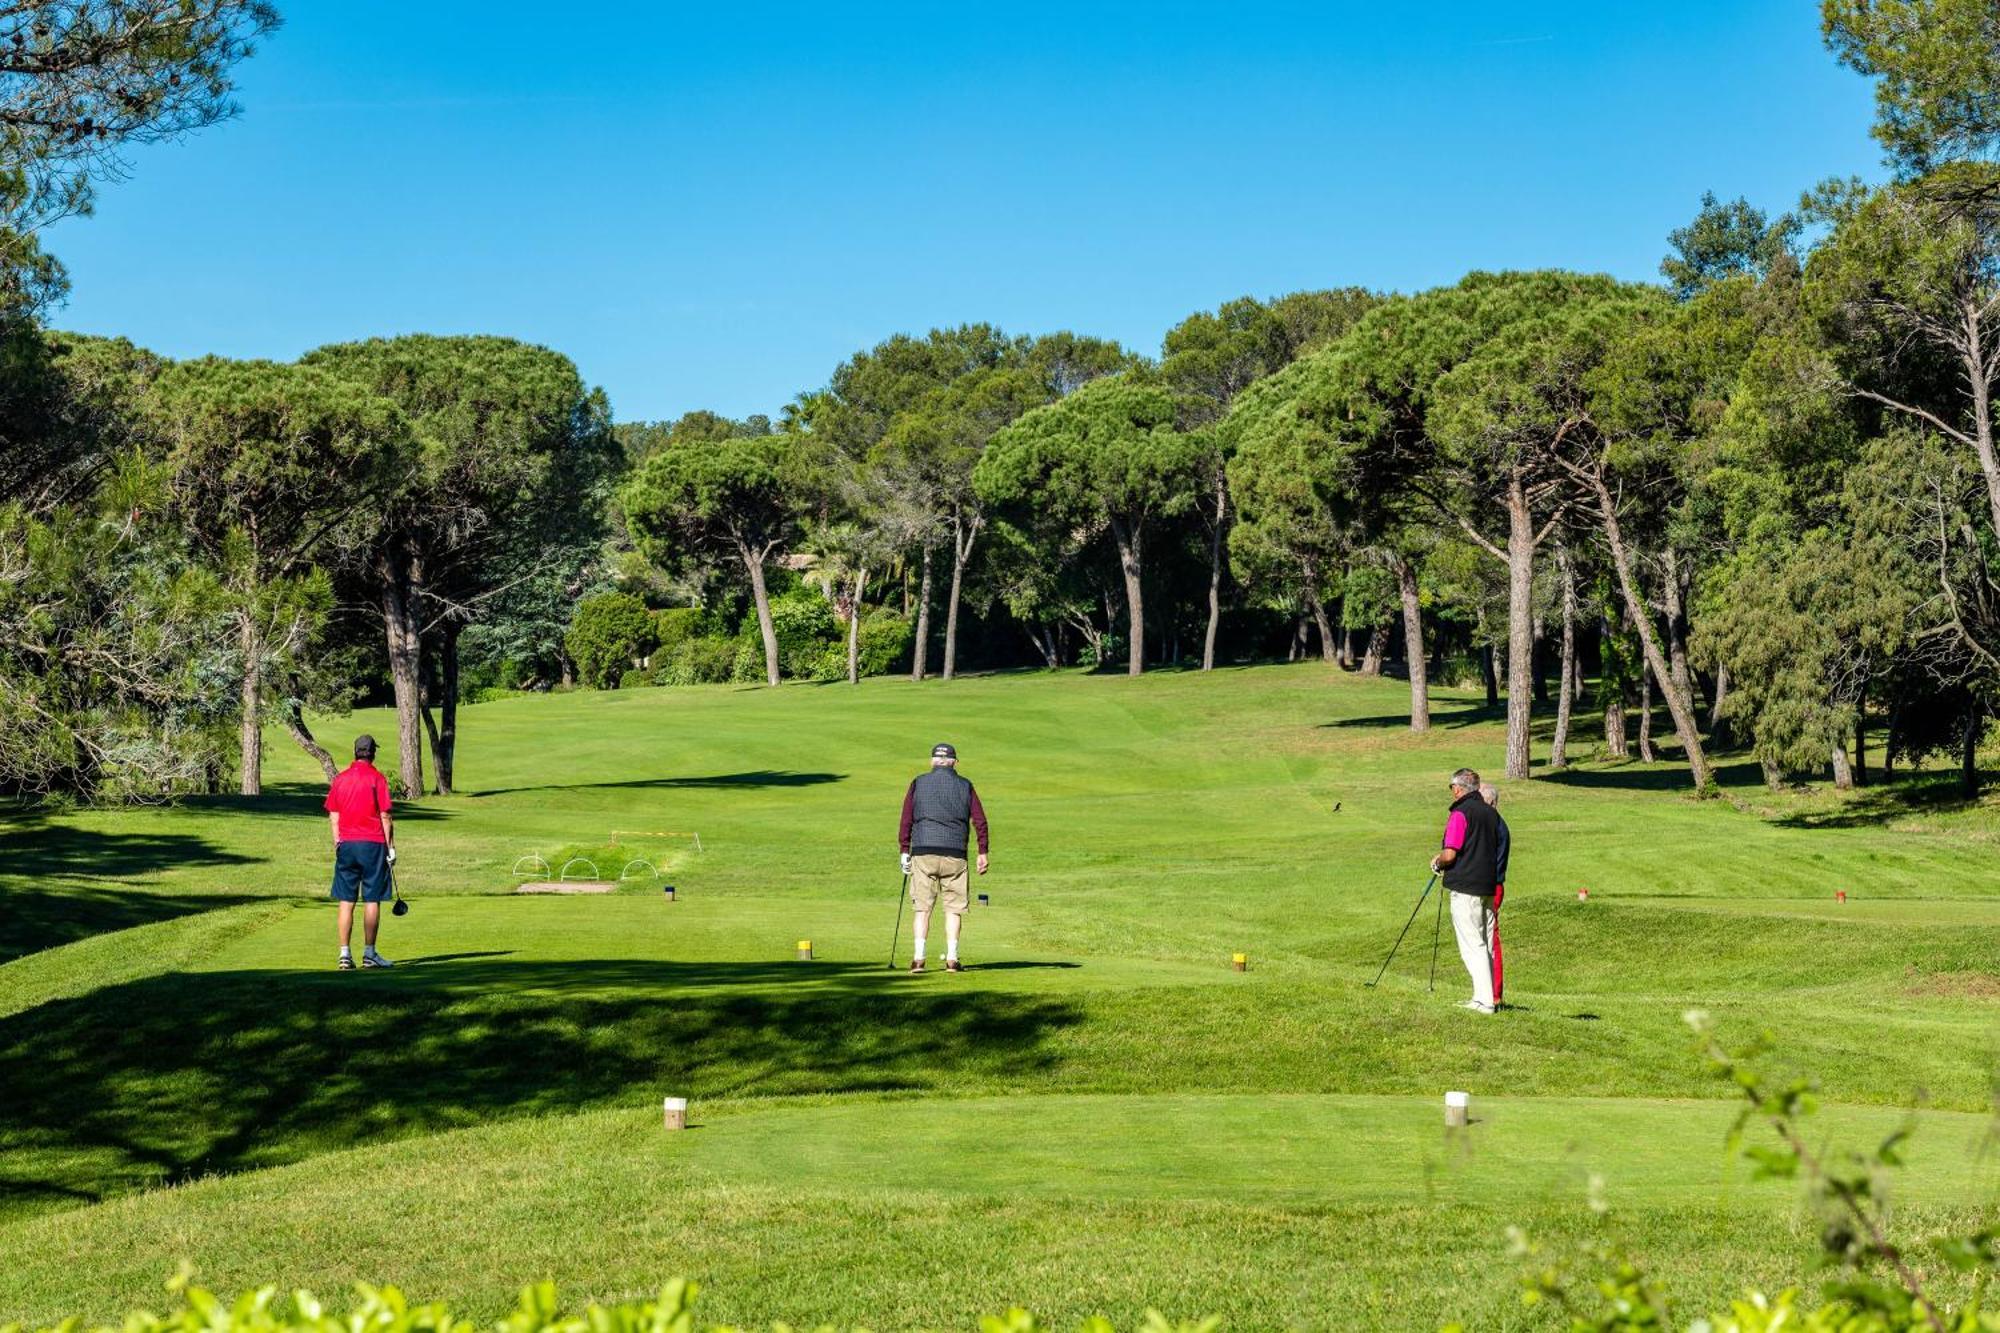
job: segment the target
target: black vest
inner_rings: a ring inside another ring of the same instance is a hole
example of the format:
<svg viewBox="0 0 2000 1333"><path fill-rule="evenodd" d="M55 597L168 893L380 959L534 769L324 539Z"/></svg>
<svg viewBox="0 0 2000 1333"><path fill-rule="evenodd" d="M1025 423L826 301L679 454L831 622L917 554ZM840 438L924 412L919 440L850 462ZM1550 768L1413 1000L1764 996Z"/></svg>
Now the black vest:
<svg viewBox="0 0 2000 1333"><path fill-rule="evenodd" d="M950 768L936 767L912 780L912 807L911 850L913 855L936 855L962 858L966 856L970 823L972 784Z"/></svg>
<svg viewBox="0 0 2000 1333"><path fill-rule="evenodd" d="M1451 865L1444 870L1442 876L1446 889L1475 896L1492 897L1497 881L1498 830L1499 822L1497 814L1475 790L1452 803L1451 810L1463 815L1466 826L1465 840Z"/></svg>

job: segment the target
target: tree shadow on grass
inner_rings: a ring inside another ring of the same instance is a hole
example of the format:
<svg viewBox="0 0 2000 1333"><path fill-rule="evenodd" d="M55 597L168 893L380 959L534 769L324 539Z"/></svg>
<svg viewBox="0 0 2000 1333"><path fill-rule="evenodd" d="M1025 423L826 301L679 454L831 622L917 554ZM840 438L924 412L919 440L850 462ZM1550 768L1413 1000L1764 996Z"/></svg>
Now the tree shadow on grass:
<svg viewBox="0 0 2000 1333"><path fill-rule="evenodd" d="M1577 788L1640 791L1693 791L1692 779L1686 767L1630 764L1604 768L1569 767L1559 770L1536 769L1535 780L1555 785ZM1717 786L1724 788L1740 788L1762 786L1761 768L1752 760L1714 764L1713 773Z"/></svg>
<svg viewBox="0 0 2000 1333"><path fill-rule="evenodd" d="M847 774L826 772L805 772L786 770L758 770L739 773L572 784L558 783L489 789L469 794L475 797L482 797L548 790L647 790L785 788L819 785L845 780Z"/></svg>
<svg viewBox="0 0 2000 1333"><path fill-rule="evenodd" d="M242 894L168 894L75 887L45 889L24 887L10 881L12 877L0 877L0 963L101 934L263 900Z"/></svg>
<svg viewBox="0 0 2000 1333"><path fill-rule="evenodd" d="M898 985L864 964L685 964L640 960L553 964L481 959L385 973L245 971L151 976L0 1020L0 1160L6 1160L0 1215L33 1212L207 1174L270 1166L392 1138L595 1107L655 1105L663 1093L696 1097L938 1090L973 1078L1015 1082L1058 1061L1051 1039L1082 1018L1074 1001Z"/></svg>
<svg viewBox="0 0 2000 1333"><path fill-rule="evenodd" d="M178 807L189 812L204 813L271 815L322 820L326 818L324 806L327 790L325 783L303 782L268 783L259 796L228 795L187 796ZM448 809L399 800L392 802L391 816L398 824L450 818Z"/></svg>
<svg viewBox="0 0 2000 1333"><path fill-rule="evenodd" d="M110 832L18 815L0 822L0 884L16 884L36 880L124 881L175 868L249 865L258 859L228 851L198 835L149 831Z"/></svg>
<svg viewBox="0 0 2000 1333"><path fill-rule="evenodd" d="M256 858L227 851L203 838L185 833L107 832L74 826L31 812L17 812L0 824L0 962L95 935L252 901L244 895L184 893L162 894L130 889L125 884L170 870L255 864Z"/></svg>
<svg viewBox="0 0 2000 1333"><path fill-rule="evenodd" d="M1432 728L1460 729L1485 724L1505 723L1506 706L1504 702L1491 708L1481 703L1463 704L1445 710L1434 702L1430 714ZM1356 728L1409 729L1409 713L1404 712L1337 719L1319 724L1320 729L1351 729Z"/></svg>
<svg viewBox="0 0 2000 1333"><path fill-rule="evenodd" d="M1958 813L1979 808L1981 799L1966 795L1957 774L1948 774L1928 774L1900 777L1886 784L1861 788L1829 808L1798 811L1774 821L1785 828L1836 829L1874 827L1923 816Z"/></svg>
<svg viewBox="0 0 2000 1333"><path fill-rule="evenodd" d="M1078 969L1082 964L1071 961L1045 961L1013 960L975 964L967 964L965 970L969 972L1053 969L1064 970Z"/></svg>

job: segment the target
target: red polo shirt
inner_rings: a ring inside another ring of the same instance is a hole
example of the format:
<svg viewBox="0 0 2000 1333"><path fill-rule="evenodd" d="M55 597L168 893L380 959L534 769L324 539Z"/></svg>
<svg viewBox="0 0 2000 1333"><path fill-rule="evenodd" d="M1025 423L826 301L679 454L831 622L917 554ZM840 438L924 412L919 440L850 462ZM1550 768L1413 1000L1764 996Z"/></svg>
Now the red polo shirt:
<svg viewBox="0 0 2000 1333"><path fill-rule="evenodd" d="M323 808L338 815L338 841L387 842L380 815L391 808L390 792L385 777L369 761L357 759L334 779Z"/></svg>

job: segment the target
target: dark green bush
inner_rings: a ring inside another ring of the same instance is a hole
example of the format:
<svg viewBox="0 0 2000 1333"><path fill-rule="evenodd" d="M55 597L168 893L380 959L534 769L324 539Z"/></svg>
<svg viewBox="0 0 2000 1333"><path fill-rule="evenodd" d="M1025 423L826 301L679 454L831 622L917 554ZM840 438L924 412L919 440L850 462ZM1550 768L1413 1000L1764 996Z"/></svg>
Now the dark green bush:
<svg viewBox="0 0 2000 1333"><path fill-rule="evenodd" d="M723 683L729 680L737 653L736 640L697 636L685 639L670 652L663 651L655 660L654 683L665 685L685 685Z"/></svg>
<svg viewBox="0 0 2000 1333"><path fill-rule="evenodd" d="M862 615L859 646L859 671L864 676L886 674L902 668L909 661L914 638L913 627L905 616L892 610L880 609L866 612Z"/></svg>
<svg viewBox="0 0 2000 1333"><path fill-rule="evenodd" d="M705 613L699 607L672 607L654 613L658 644L656 655L668 658L685 643L705 634Z"/></svg>
<svg viewBox="0 0 2000 1333"><path fill-rule="evenodd" d="M655 684L761 683L766 670L762 638L754 612L745 615L733 635L712 614L691 608L678 608L657 613L659 644L650 675ZM846 630L823 595L808 585L796 585L772 599L772 620L778 644L781 675L785 678L828 681L846 678ZM887 609L868 609L863 612L858 655L861 675L880 675L900 669L908 661L913 633L906 617Z"/></svg>
<svg viewBox="0 0 2000 1333"><path fill-rule="evenodd" d="M588 598L578 604L564 643L576 668L579 682L591 688L615 689L636 661L649 655L658 643L654 617L638 597L613 591Z"/></svg>

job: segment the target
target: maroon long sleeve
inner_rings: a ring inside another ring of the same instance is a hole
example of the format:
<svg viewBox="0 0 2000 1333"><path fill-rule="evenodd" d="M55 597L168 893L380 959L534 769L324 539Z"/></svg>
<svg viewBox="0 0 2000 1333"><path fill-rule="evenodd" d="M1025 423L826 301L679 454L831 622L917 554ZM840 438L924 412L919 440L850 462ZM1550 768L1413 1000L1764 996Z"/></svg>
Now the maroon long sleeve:
<svg viewBox="0 0 2000 1333"><path fill-rule="evenodd" d="M982 855L989 854L989 837L987 820L975 787L970 793L970 805L969 818L977 837L978 852Z"/></svg>

